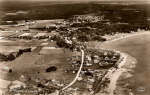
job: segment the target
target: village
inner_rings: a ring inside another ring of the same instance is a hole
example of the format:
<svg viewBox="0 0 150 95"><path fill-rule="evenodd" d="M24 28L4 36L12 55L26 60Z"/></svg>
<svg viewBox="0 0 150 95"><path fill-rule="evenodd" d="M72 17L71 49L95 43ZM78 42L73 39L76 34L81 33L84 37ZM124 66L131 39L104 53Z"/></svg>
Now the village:
<svg viewBox="0 0 150 95"><path fill-rule="evenodd" d="M35 94L54 95L59 92L60 95L68 95L78 93L77 95L81 95L81 93L91 93L95 94L100 91L104 91L100 88L106 88L109 83L109 79L107 78L103 80L104 76L108 73L110 69L115 68L117 69L117 63L120 58L120 54L113 51L105 50L99 50L92 47L88 46L88 41L98 41L103 42L107 40L100 35L90 32L92 31L96 31L95 28L85 27L70 27L75 23L91 23L101 21L104 17L90 16L84 16L74 16L72 20L56 20L30 21L18 22L18 24L14 25L1 26L1 43L3 46L1 50L0 59L5 65L6 63L8 67L2 69L11 75L17 74L19 80L13 81L6 93L12 95L23 94L27 95L31 94L31 95ZM61 91L61 89L71 82L76 75L78 71L81 64L81 50L85 51L83 66L78 77L76 82L70 87L65 90ZM83 36L89 33L88 38ZM61 79L62 74L66 78ZM20 68L24 65L24 70ZM32 89L34 91L28 91L28 89ZM12 45L7 48L8 45ZM32 74L28 73L32 71ZM25 62L28 60L28 63Z"/></svg>
<svg viewBox="0 0 150 95"><path fill-rule="evenodd" d="M0 95L149 95L150 91L149 81L150 75L149 76L150 69L149 60L150 51L149 47L150 37L150 21L149 8L150 10L149 2L141 0L127 0L123 1L113 0L61 0L0 0Z"/></svg>

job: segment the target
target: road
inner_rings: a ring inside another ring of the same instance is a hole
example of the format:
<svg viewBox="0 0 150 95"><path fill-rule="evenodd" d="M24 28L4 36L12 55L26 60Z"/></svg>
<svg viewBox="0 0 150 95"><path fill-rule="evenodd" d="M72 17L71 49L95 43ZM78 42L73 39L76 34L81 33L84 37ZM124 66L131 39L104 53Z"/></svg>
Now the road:
<svg viewBox="0 0 150 95"><path fill-rule="evenodd" d="M133 36L122 39L117 40L104 43L100 45L97 46L100 48L111 49L115 49L120 51L123 52L127 53L132 56L136 58L138 62L135 69L134 67L134 70L133 77L125 80L129 82L130 82L131 87L133 91L134 95L150 95L150 64L150 57L149 59L150 53L150 32L145 32L147 33L138 33L138 35L131 34L135 36ZM141 87L145 89L144 91L140 92L137 91L137 89L141 88ZM7 87L10 81L5 81L5 85L7 85L3 88ZM1 84L3 80L2 81L0 80ZM129 95L128 93L127 95Z"/></svg>
<svg viewBox="0 0 150 95"><path fill-rule="evenodd" d="M150 57L150 32L146 32L144 33L138 33L138 35L136 34L131 34L134 36L129 36L129 37L113 41L107 42L101 45L98 45L99 48L112 49L119 50L119 51L127 53L137 59L137 64L133 71L133 77L130 78L125 80L126 81L130 83L130 86L134 94L135 95L150 95Z"/></svg>
<svg viewBox="0 0 150 95"><path fill-rule="evenodd" d="M74 84L77 80L80 74L83 67L84 59L85 54L84 56L84 50L81 50L81 64L76 76L72 82L67 85L67 86L62 89L63 90L67 89L68 88Z"/></svg>

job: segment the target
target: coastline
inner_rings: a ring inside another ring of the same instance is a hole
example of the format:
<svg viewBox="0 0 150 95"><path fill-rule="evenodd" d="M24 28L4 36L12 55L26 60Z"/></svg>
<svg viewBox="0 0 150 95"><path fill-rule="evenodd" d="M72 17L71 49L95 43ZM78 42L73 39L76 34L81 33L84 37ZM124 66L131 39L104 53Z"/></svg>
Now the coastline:
<svg viewBox="0 0 150 95"><path fill-rule="evenodd" d="M129 55L125 53L112 49L110 49L100 48L100 49L113 51L116 52L120 53L121 56L120 59L117 63L118 65L118 69L112 68L114 69L109 70L111 71L106 75L106 79L107 77L110 78L110 82L109 87L105 90L109 93L106 94L102 93L101 92L96 94L97 95L125 95L123 94L113 94L116 93L121 93L117 91L115 90L119 88L118 87L117 83L120 77L122 77L123 74L127 74L126 75L125 77L123 76L124 78L129 77L133 76L128 72L128 71L132 70L135 66L136 62L137 64L136 59ZM129 34L123 37L121 37L117 39L107 41L102 43L102 44L107 43L111 43L111 42L123 39L134 36L140 35L142 33L142 34L149 33L150 33L150 32L146 31L145 32L138 32L133 34ZM132 93L131 95L133 95ZM98 48L98 45L97 46Z"/></svg>
<svg viewBox="0 0 150 95"><path fill-rule="evenodd" d="M115 38L112 37L112 39L106 41L101 44L108 43L116 41L130 37L136 36L141 34L150 33L150 29L149 31L144 31L138 32L128 33L124 33L120 34L120 37L115 37L117 38L113 37ZM111 36L106 36L109 38ZM116 33L116 35L117 35L117 34ZM115 36L115 35L114 34L114 36ZM96 45L96 47L97 47L97 46Z"/></svg>
<svg viewBox="0 0 150 95"><path fill-rule="evenodd" d="M118 88L120 89L121 87L118 87L117 82L118 82L120 78L126 79L127 78L132 77L132 75L130 71L134 70L132 69L135 68L137 61L135 58L126 53L113 49L109 49L101 48L100 46L104 44L105 43L109 43L123 39L125 39L129 37L141 35L139 34L143 34L150 33L150 31L143 31L141 32L137 32L125 35L115 39L109 40L103 43L101 43L97 45L96 44L96 48L98 48L106 50L111 50L115 52L119 52L121 56L121 57L117 64L118 64L118 69L114 70L113 69L111 74L110 72L110 83L108 89L105 90L110 94L107 95L114 95L115 92L115 94L116 95L117 95L116 93L119 93L123 95L123 93L118 91L117 92ZM95 95L103 95L103 93L98 93ZM131 92L128 92L132 95L135 95Z"/></svg>
<svg viewBox="0 0 150 95"><path fill-rule="evenodd" d="M127 78L132 77L132 74L128 71L131 71L134 67L135 69L135 66L137 62L137 60L131 56L125 53L120 53L122 57L120 62L118 62L118 69L117 69L111 74L110 78L110 82L108 90L109 91L109 95L115 95L113 94L117 95L121 95L119 94L115 94L118 92L117 89L119 87L120 88L122 88L118 86L118 84L118 82L120 78L125 78L123 79Z"/></svg>

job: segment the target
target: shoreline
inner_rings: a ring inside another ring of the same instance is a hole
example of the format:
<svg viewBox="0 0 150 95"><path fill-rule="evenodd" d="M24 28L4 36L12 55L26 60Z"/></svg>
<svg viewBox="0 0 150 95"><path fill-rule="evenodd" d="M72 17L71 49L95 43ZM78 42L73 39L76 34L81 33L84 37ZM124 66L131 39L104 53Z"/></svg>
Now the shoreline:
<svg viewBox="0 0 150 95"><path fill-rule="evenodd" d="M117 81L123 72L126 71L121 67L124 66L127 60L127 55L123 54L125 53L120 53L121 57L119 61L122 61L117 63L120 65L118 65L118 69L117 69L112 73L109 86L108 90L111 91L109 93L110 95L114 95L114 91L116 88Z"/></svg>
<svg viewBox="0 0 150 95"><path fill-rule="evenodd" d="M111 68L108 73L107 73L103 79L109 78L110 80L110 84L109 82L108 88L104 88L104 90L103 91L108 93L106 94L102 92L99 92L94 95L114 95L114 91L116 90L117 86L117 82L121 75L125 72L128 72L126 71L128 70L123 67L125 66L127 62L127 57L130 55L121 52L119 51L109 50L112 51L116 52L120 54L120 58L116 64L118 64L118 68L117 69L115 68ZM104 49L107 50L109 49Z"/></svg>
<svg viewBox="0 0 150 95"><path fill-rule="evenodd" d="M112 40L107 41L102 43L103 44L99 44L99 43L96 45L97 49L103 49L104 50L112 51L116 52L120 54L120 58L117 62L116 64L118 64L118 68L116 69L117 68L112 68L104 78L104 79L106 78L110 78L110 82L107 89L103 89L105 90L109 93L108 95L114 95L114 93L117 88L117 83L119 79L123 74L125 72L127 72L128 74L128 68L125 67L129 67L130 68L129 69L133 69L135 66L130 67L132 65L128 64L127 64L130 59L128 61L128 57L129 59L130 57L131 56L123 52L113 49L107 49L99 47L100 48L98 48L98 44L100 46L106 43L111 43L111 42L123 39L130 37L139 35L141 34L150 33L149 31L144 31L146 32L137 32L133 34L134 33L130 34L126 35L127 36L122 37ZM100 92L95 95L106 95L108 94L106 94ZM133 63L131 64L134 65L135 65L136 62L135 62ZM1 94L1 89L0 92Z"/></svg>
<svg viewBox="0 0 150 95"><path fill-rule="evenodd" d="M137 60L133 57L125 53L120 52L121 56L122 56L121 61L122 62L118 62L119 66L118 64L118 69L115 70L110 76L110 82L108 90L109 91L109 95L115 95L113 94L117 92L115 92L118 86L117 83L124 73L126 75L122 77L126 77L124 78L129 77L133 76L127 71L131 71L134 67L135 69L135 66L137 62ZM131 61L133 62L130 62Z"/></svg>
<svg viewBox="0 0 150 95"><path fill-rule="evenodd" d="M112 42L124 39L130 37L137 36L141 34L150 33L150 29L149 31L144 31L131 33L126 34L124 33L122 34L123 36L116 38L108 40L102 43L103 44ZM115 35L114 34L114 36L115 36ZM109 36L108 35L108 37L109 37Z"/></svg>
<svg viewBox="0 0 150 95"><path fill-rule="evenodd" d="M132 75L127 71L131 71L134 67L135 69L135 66L137 62L137 60L133 57L126 53L113 49L107 49L99 47L100 49L109 50L116 52L119 52L121 56L120 60L122 60L120 63L119 60L117 61L119 62L118 65L118 69L112 71L112 72L109 77L110 77L110 83L108 88L107 91L109 94L110 95L114 95L115 91L117 87L117 81L118 81L120 77L122 77L123 74L126 73L126 77L131 77ZM124 39L131 37L140 35L141 34L145 34L150 33L150 31L145 31L141 32L137 32L130 34L125 35L121 37L115 39L109 40L103 43L101 43L97 45L96 46L97 49L99 45L100 46L106 43L108 43ZM95 95L99 95L103 93L98 93ZM128 92L132 94L131 95L134 93L130 92ZM129 61L130 59L131 63Z"/></svg>

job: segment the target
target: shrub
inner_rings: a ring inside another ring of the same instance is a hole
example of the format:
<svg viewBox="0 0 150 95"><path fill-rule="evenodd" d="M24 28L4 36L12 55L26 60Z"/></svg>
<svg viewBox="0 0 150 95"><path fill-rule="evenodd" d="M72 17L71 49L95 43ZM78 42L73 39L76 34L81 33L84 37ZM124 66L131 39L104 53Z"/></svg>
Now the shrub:
<svg viewBox="0 0 150 95"><path fill-rule="evenodd" d="M96 41L94 40L99 41L106 41L106 38L104 38L100 36L95 36L91 39L93 40Z"/></svg>

